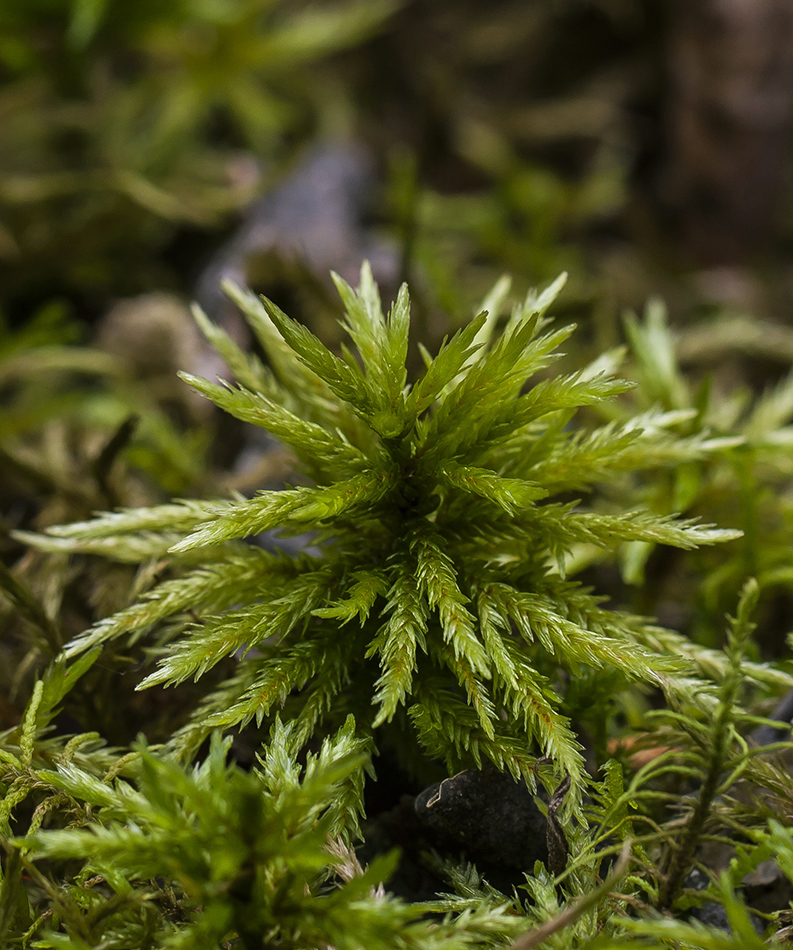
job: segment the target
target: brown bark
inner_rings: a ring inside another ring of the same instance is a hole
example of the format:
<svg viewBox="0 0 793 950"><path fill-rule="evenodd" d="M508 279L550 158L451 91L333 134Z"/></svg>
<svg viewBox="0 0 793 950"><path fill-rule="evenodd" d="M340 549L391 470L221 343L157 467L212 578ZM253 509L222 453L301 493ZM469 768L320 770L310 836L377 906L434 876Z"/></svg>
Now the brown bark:
<svg viewBox="0 0 793 950"><path fill-rule="evenodd" d="M704 264L739 263L756 254L773 236L789 163L793 102L793 0L675 0L671 8L669 63L671 83L667 113L669 153L663 180L664 197L679 216L684 240L689 250Z"/></svg>

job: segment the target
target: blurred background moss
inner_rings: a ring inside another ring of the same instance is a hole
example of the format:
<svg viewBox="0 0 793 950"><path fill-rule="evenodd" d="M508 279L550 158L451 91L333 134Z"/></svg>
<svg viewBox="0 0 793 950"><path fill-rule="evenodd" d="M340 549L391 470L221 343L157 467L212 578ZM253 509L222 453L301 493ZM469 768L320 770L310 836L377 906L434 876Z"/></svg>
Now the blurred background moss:
<svg viewBox="0 0 793 950"><path fill-rule="evenodd" d="M5 0L0 15L0 308L14 324L56 300L81 320L94 321L115 298L166 289L190 296L205 267L250 204L282 182L313 147L335 140L366 148L377 185L365 208L367 219L395 248L398 275L411 277L427 291L427 306L457 311L505 269L527 284L541 283L567 268L573 277L569 305L596 315L600 337L617 335L615 316L624 305L640 307L651 292L665 295L673 318L717 307L783 316L793 294L791 268L790 136L793 111L793 8L784 0L758 0L751 4L617 0L324 0L183 0L165 5L145 0Z"/></svg>
<svg viewBox="0 0 793 950"><path fill-rule="evenodd" d="M304 4L274 0L180 0L169 4L112 0L10 0L0 8L0 249L4 306L23 313L54 296L89 314L99 312L110 298L158 288L185 288L201 257L223 227L273 179L302 143L340 131L351 96L340 70L324 69L335 52L360 42L382 27L393 5L382 0Z"/></svg>
<svg viewBox="0 0 793 950"><path fill-rule="evenodd" d="M334 341L337 305L327 278L331 267L353 280L363 256L370 259L387 300L402 278L410 281L415 323L428 345L463 321L504 271L513 274L515 295L570 271L560 313L581 323L571 364L625 340L622 315L658 295L666 301L669 323L632 330L638 403L696 412L684 425L727 438L763 430L740 459L727 452L717 473L691 472L684 504L678 485L651 487L633 499L750 529L745 547L705 566L712 583L678 624L671 608L692 598L692 577L646 586L636 608L664 615L681 627L720 618L740 576L757 568L757 537L765 543L761 567L780 591L768 614L785 615L793 585L785 570L792 520L787 459L793 384L782 382L793 361L793 208L791 135L793 120L793 4L786 0L731 4L716 0L252 0L3 0L0 13L0 491L3 520L0 553L23 587L5 598L43 603L51 621L71 605L65 630L39 629L26 676L53 654L59 643L117 605L130 591L115 577L25 559L9 530L85 517L97 509L256 486L286 470L266 446L217 421L174 380L178 368L211 376L219 369L197 335L186 307L193 298L237 337L244 332L218 291L222 276L249 283ZM662 578L659 553L626 551L623 576ZM771 426L756 422L752 399L770 383L778 383ZM673 372L669 391L652 387L652 362L661 351ZM747 466L751 452L760 453L767 468Z"/></svg>

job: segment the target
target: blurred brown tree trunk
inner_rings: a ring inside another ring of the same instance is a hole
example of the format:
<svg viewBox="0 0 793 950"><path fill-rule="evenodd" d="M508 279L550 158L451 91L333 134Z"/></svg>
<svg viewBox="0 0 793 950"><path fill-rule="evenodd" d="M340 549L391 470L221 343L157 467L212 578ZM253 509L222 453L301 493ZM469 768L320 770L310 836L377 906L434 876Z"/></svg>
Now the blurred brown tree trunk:
<svg viewBox="0 0 793 950"><path fill-rule="evenodd" d="M791 128L793 117L793 0L675 0L671 5L669 62L672 82L667 114L668 156L663 178L663 196L679 217L683 239L689 251L703 264L741 263L766 246L774 234L790 161Z"/></svg>

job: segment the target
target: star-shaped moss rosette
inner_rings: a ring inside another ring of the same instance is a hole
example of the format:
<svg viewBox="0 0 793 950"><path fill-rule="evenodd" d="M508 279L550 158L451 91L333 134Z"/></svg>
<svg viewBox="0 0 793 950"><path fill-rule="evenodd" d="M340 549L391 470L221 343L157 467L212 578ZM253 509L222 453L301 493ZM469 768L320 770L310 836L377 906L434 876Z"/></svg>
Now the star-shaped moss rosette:
<svg viewBox="0 0 793 950"><path fill-rule="evenodd" d="M365 264L357 290L336 277L354 350L333 354L307 329L271 304L229 286L268 357L269 365L244 352L197 310L198 324L235 374L239 386L184 375L188 383L234 417L263 428L291 448L309 485L226 501L181 501L159 507L102 514L88 522L52 528L38 546L96 554L131 562L168 557L174 573L126 610L103 621L67 646L67 654L169 621L183 623L140 688L198 679L225 657L238 656L236 673L209 695L174 742L184 755L194 752L212 729L237 727L281 711L302 737L354 710L360 728L376 730L391 723L452 767L486 757L515 774L530 776L538 754L572 777L571 802L579 800L585 779L581 749L550 680L558 669L600 668L673 691L692 683L685 654L696 649L680 636L601 605L600 598L563 575L564 554L580 541L608 548L638 539L686 548L735 538L738 533L631 509L616 515L597 514L571 498L622 472L676 464L714 450L715 440L680 438L668 430L675 414L654 413L588 430L571 426L576 409L622 394L631 385L612 376L619 355L609 353L582 372L530 382L553 362L573 328L551 329L544 315L564 280L517 306L499 331L496 324L509 284L500 282L480 315L444 343L435 357L423 350L425 371L410 385L406 376L410 302L404 285L386 319L369 268ZM312 536L311 548L297 556L265 550L253 542L258 534L272 530Z"/></svg>

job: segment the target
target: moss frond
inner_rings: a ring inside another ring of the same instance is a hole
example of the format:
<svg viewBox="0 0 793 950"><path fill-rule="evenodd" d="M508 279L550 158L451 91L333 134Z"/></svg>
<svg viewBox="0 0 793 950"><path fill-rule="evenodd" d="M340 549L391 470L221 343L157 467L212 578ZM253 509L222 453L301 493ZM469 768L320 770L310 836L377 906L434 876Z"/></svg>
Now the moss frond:
<svg viewBox="0 0 793 950"><path fill-rule="evenodd" d="M210 730L260 722L282 706L301 738L352 706L371 710L360 725L376 733L404 707L409 710L419 746L452 762L487 759L531 780L533 755L549 756L572 781L571 806L578 809L586 780L579 746L547 675L552 668L612 670L625 680L674 687L689 682L693 672L644 621L601 608L596 597L562 578L565 560L577 544L613 549L632 541L687 548L731 540L740 533L645 510L606 512L587 506L587 497L614 474L673 465L714 452L720 440L676 435L679 406L591 428L576 428L576 409L605 404L631 387L611 374L622 357L615 351L580 372L536 380L553 363L574 327L553 328L545 315L563 281L517 305L499 333L495 317L482 313L425 359L425 371L409 383L406 366L411 309L405 286L386 316L367 264L356 289L335 276L353 349L330 352L312 332L272 304L230 287L263 347L270 367L247 355L197 311L198 324L238 377L239 386L184 376L189 384L232 416L264 428L291 448L309 485L229 500L190 502L102 514L92 521L56 528L34 541L40 546L135 560L158 556L176 572L134 605L87 632L68 647L69 656L122 635L141 633L179 616L185 626L140 687L199 680L221 660L236 656L241 670L204 701L175 742L182 753L197 747ZM270 555L251 546L262 531L312 532L316 556ZM507 285L503 282L492 294L492 305L501 308ZM570 502L569 491L582 492L582 501Z"/></svg>

